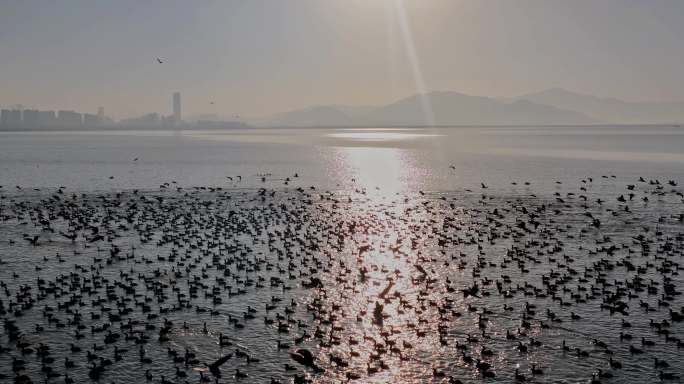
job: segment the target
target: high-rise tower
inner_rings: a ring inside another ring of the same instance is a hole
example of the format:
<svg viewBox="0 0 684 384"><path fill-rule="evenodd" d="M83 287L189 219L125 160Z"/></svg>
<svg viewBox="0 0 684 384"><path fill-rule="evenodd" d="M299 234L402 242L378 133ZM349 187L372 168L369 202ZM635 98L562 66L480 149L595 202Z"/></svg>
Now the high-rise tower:
<svg viewBox="0 0 684 384"><path fill-rule="evenodd" d="M173 119L175 123L180 123L181 121L181 97L180 92L175 92L173 95Z"/></svg>

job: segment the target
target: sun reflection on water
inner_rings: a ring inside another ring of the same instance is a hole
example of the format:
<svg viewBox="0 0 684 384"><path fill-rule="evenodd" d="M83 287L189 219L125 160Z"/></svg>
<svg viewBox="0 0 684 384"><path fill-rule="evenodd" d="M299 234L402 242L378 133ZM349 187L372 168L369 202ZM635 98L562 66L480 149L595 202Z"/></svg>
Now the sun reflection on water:
<svg viewBox="0 0 684 384"><path fill-rule="evenodd" d="M331 344L320 350L319 359L332 365L348 367L342 370L329 370L321 382L330 382L332 376L343 382L358 376L366 382L380 383L395 382L407 382L431 373L422 362L441 347L438 339L433 337L435 322L433 310L423 301L421 290L426 290L426 284L433 284L416 267L424 255L412 232L414 223L429 220L424 215L424 208L415 206L415 200L403 196L417 193L421 186L421 175L415 172L414 159L398 148L346 147L337 149L336 165L349 181L351 190L362 191L363 195L355 194L354 204L347 206L346 225L340 232L346 237L345 243L359 245L347 248L331 276L336 277L323 299L333 309L341 309L340 327L330 333Z"/></svg>
<svg viewBox="0 0 684 384"><path fill-rule="evenodd" d="M361 141L373 141L371 142L384 141L411 140L423 138L429 138L443 135L435 134L416 133L397 131L390 131L390 132L378 130L374 130L373 132L369 132L347 131L347 132L328 134L329 137L344 139L349 139Z"/></svg>
<svg viewBox="0 0 684 384"><path fill-rule="evenodd" d="M397 148L357 147L343 147L337 148L338 156L336 156L337 165L342 171L351 188L361 190L365 190L368 196L387 196L416 191L421 187L422 182L409 155L402 150Z"/></svg>

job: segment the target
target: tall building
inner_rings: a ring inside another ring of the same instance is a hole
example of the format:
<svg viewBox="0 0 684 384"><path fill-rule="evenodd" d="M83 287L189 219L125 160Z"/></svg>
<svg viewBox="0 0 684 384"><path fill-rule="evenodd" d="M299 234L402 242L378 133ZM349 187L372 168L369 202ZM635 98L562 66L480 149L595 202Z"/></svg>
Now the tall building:
<svg viewBox="0 0 684 384"><path fill-rule="evenodd" d="M55 124L56 120L56 115L54 111L39 111L39 120L40 124L45 125L51 125Z"/></svg>
<svg viewBox="0 0 684 384"><path fill-rule="evenodd" d="M72 111L59 110L57 114L57 124L64 126L80 126L82 123L82 114Z"/></svg>
<svg viewBox="0 0 684 384"><path fill-rule="evenodd" d="M39 110L31 109L25 109L23 112L23 123L26 125L36 125L40 123L40 112Z"/></svg>
<svg viewBox="0 0 684 384"><path fill-rule="evenodd" d="M92 126L93 125L98 125L100 121L98 115L86 113L84 114L83 115L83 124L86 125Z"/></svg>
<svg viewBox="0 0 684 384"><path fill-rule="evenodd" d="M8 123L9 118L10 114L10 110L6 109L2 109L0 112L0 124L5 125Z"/></svg>
<svg viewBox="0 0 684 384"><path fill-rule="evenodd" d="M182 118L181 111L181 97L180 92L175 92L173 95L173 116L175 123L180 123Z"/></svg>
<svg viewBox="0 0 684 384"><path fill-rule="evenodd" d="M4 125L16 125L21 124L21 116L22 114L20 109L15 109L9 110L4 108L0 113L0 123Z"/></svg>
<svg viewBox="0 0 684 384"><path fill-rule="evenodd" d="M104 107L99 106L97 112L97 117L100 123L103 123L105 120Z"/></svg>

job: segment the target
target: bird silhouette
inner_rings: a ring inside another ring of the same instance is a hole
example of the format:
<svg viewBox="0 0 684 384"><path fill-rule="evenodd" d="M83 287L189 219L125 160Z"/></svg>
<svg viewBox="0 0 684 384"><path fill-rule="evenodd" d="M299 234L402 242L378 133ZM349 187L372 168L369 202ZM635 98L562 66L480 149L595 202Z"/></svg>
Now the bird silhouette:
<svg viewBox="0 0 684 384"><path fill-rule="evenodd" d="M221 357L212 363L210 364L205 364L211 373L215 375L216 376L220 375L220 369L221 365L222 365L232 358L233 354L231 353Z"/></svg>

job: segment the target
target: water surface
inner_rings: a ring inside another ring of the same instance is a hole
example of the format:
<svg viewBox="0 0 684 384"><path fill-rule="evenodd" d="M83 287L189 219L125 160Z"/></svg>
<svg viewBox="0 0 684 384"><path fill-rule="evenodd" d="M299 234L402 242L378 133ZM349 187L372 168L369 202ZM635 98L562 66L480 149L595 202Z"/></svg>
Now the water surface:
<svg viewBox="0 0 684 384"><path fill-rule="evenodd" d="M496 374L486 382L516 382L515 369L531 382L585 383L601 370L616 377L605 382L638 383L659 381L653 358L668 360L670 372L682 375L682 358L676 340L682 338L682 324L672 320L668 310L681 311L684 301L664 291L666 282L683 291L679 270L684 248L681 187L667 182L684 180L684 132L670 127L457 127L428 129L273 129L217 131L0 132L0 258L3 262L0 279L8 288L0 294L4 307L14 306L3 318L15 320L29 346L49 345L55 371L65 373L62 356L68 356L80 365L67 373L78 382L88 382L87 349L114 361L114 346L128 351L102 374L102 382L142 382L145 371L178 382L176 366L195 383L204 364L238 349L262 360L251 363L236 356L223 366L221 382L235 382L236 368L249 375L243 382L291 381L297 373L317 382L446 382L450 376L465 383L482 381L484 371ZM11 350L0 357L0 374L11 376L12 356L27 361L26 374L38 383L46 376L36 355L20 355L6 328L0 342ZM296 364L288 353L301 347L312 350L323 373ZM186 348L197 355L197 364L174 363L170 350L182 355ZM629 304L625 314L605 307L617 299ZM83 339L75 337L75 313L80 313ZM168 341L158 342L158 331L169 321ZM106 346L103 340L109 330L122 338ZM138 351L141 344L153 362L141 363ZM491 365L489 371L476 368L477 358ZM609 358L622 362L623 369L611 369ZM474 296L462 292L476 284L480 291ZM71 353L69 342L82 346L83 352ZM95 241L92 226L107 237ZM633 340L620 340L620 331L632 334ZM644 354L630 354L630 345L644 350ZM145 344L136 341L142 334L150 338ZM641 346L642 336L656 345ZM533 377L532 365L545 372ZM23 239L38 236L37 246ZM39 287L60 287L47 294ZM219 345L223 334L232 345ZM77 234L73 242L64 235ZM622 328L623 319L633 326Z"/></svg>

